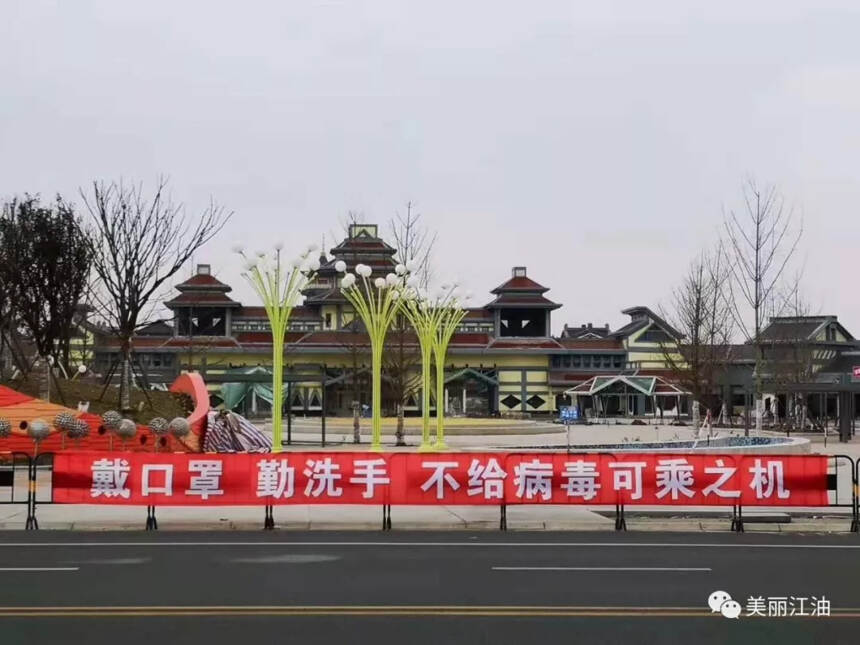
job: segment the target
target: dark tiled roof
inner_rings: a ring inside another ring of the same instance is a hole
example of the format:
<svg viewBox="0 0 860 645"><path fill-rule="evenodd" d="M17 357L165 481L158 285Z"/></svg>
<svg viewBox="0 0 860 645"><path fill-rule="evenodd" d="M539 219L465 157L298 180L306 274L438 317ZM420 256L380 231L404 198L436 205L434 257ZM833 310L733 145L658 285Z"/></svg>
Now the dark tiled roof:
<svg viewBox="0 0 860 645"><path fill-rule="evenodd" d="M532 280L526 276L517 276L511 278L504 283L493 289L490 293L499 294L508 291L519 291L545 293L549 289Z"/></svg>
<svg viewBox="0 0 860 645"><path fill-rule="evenodd" d="M164 343L164 347L188 347L190 344L196 346L220 347L224 348L229 347L239 347L238 342L233 338L224 337L208 338L195 337L192 339L180 336L172 338Z"/></svg>
<svg viewBox="0 0 860 645"><path fill-rule="evenodd" d="M272 341L272 334L268 331L257 331L253 332L240 332L235 335L237 341L241 344L266 344L271 345ZM285 343L293 343L299 340L307 334L307 332L303 332L287 331L284 336Z"/></svg>
<svg viewBox="0 0 860 645"><path fill-rule="evenodd" d="M264 306L245 306L243 305L240 311L234 313L233 318L234 320L241 319L267 319L267 314Z"/></svg>
<svg viewBox="0 0 860 645"><path fill-rule="evenodd" d="M611 349L623 349L623 344L620 339L612 338L589 339L573 338L561 338L557 340L563 348L568 349L594 350Z"/></svg>
<svg viewBox="0 0 860 645"><path fill-rule="evenodd" d="M561 337L573 339L580 338L587 336L594 336L603 338L607 337L610 333L608 325L601 327L595 327L590 324L589 325L573 326L565 325L562 331Z"/></svg>
<svg viewBox="0 0 860 645"><path fill-rule="evenodd" d="M524 294L502 293L491 302L486 305L486 309L493 309L503 307L542 308L551 309L555 309L561 306L539 294Z"/></svg>
<svg viewBox="0 0 860 645"><path fill-rule="evenodd" d="M210 274L200 274L198 273L187 280L176 285L176 288L181 291L187 289L207 288L215 290L230 291L231 287L216 278Z"/></svg>
<svg viewBox="0 0 860 645"><path fill-rule="evenodd" d="M641 319L639 320L635 320L630 322L613 332L612 335L617 338L624 338L641 329L648 325L649 321L645 319Z"/></svg>
<svg viewBox="0 0 860 645"><path fill-rule="evenodd" d="M450 342L451 346L463 346L486 347L491 339L487 333L475 333L463 332L461 333L455 333L452 337Z"/></svg>
<svg viewBox="0 0 860 645"><path fill-rule="evenodd" d="M714 355L715 359L729 362L744 362L755 361L755 347L750 344L729 344L727 345L716 345ZM690 345L681 344L677 347L683 357L688 358L692 355ZM703 346L702 351L705 356L711 356L710 351L710 346Z"/></svg>
<svg viewBox="0 0 860 645"><path fill-rule="evenodd" d="M284 342L302 347L308 346L340 348L357 345L362 346L369 345L369 337L363 331L337 330L322 330L309 332L287 332ZM463 332L453 334L450 343L451 347L475 347L482 348L486 347L489 341L489 335L485 333L475 333ZM236 335L236 340L242 344L272 344L272 334L261 330L260 332L241 332ZM404 333L404 345L411 348L418 346L418 339L412 331ZM385 344L390 348L395 347L399 342L396 332L389 331Z"/></svg>
<svg viewBox="0 0 860 645"><path fill-rule="evenodd" d="M345 303L348 301L339 289L333 289L331 290L307 295L306 302L314 304L321 303Z"/></svg>
<svg viewBox="0 0 860 645"><path fill-rule="evenodd" d="M359 254L364 253L388 255L393 255L397 251L380 238L360 237L348 238L344 240L336 246L330 249L332 255L343 258L354 253Z"/></svg>
<svg viewBox="0 0 860 645"><path fill-rule="evenodd" d="M633 316L639 315L644 317L637 320L633 320L626 325L611 334L616 337L626 337L645 326L650 322L654 323L664 331L674 338L679 339L684 336L661 317L655 313L650 308L643 306L635 306L622 311L623 314Z"/></svg>
<svg viewBox="0 0 860 645"><path fill-rule="evenodd" d="M188 291L179 294L178 296L164 303L169 308L188 305L238 307L242 306L238 302L233 300L224 293L217 291L212 292L208 291Z"/></svg>
<svg viewBox="0 0 860 645"><path fill-rule="evenodd" d="M396 264L393 258L382 258L377 256L368 258L360 256L354 259L351 254L349 257L341 257L322 265L318 273L322 275L330 275L337 274L335 267L337 261L342 260L346 263L346 271L353 272L357 264L364 264L371 267L372 271L376 274L380 273L385 274L393 271Z"/></svg>
<svg viewBox="0 0 860 645"><path fill-rule="evenodd" d="M529 338L503 338L493 340L488 347L490 349L561 349L561 345L555 339L549 338L537 338L533 339Z"/></svg>
<svg viewBox="0 0 860 645"><path fill-rule="evenodd" d="M171 325L164 321L157 321L147 325L136 332L136 336L172 336L174 331Z"/></svg>
<svg viewBox="0 0 860 645"><path fill-rule="evenodd" d="M825 317L799 317L795 318L773 318L770 323L761 333L762 340L771 341L785 341L812 340L815 332L824 324L830 321Z"/></svg>
<svg viewBox="0 0 860 645"><path fill-rule="evenodd" d="M489 322L493 322L493 313L483 308L471 308L473 309L468 309L463 319L472 321L477 320L484 320Z"/></svg>
<svg viewBox="0 0 860 645"><path fill-rule="evenodd" d="M370 340L368 335L363 331L339 330L323 330L305 333L300 339L292 343L300 347L329 347L341 349L352 347L362 347L370 345Z"/></svg>

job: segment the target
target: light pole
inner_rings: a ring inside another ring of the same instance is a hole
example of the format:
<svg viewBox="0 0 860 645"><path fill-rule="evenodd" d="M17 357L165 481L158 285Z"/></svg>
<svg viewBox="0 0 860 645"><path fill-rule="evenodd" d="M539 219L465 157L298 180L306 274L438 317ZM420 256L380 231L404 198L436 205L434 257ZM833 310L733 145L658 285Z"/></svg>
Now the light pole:
<svg viewBox="0 0 860 645"><path fill-rule="evenodd" d="M245 259L243 277L250 283L262 301L268 317L272 333L272 398L273 452L281 452L282 430L284 337L293 308L301 303L302 299L301 293L314 276L319 266L319 260L311 255L316 248L313 244L297 259L293 260L289 267L283 266L281 255L282 245L277 243L273 257L261 251L257 252L255 257L248 257L240 246L233 249Z"/></svg>
<svg viewBox="0 0 860 645"><path fill-rule="evenodd" d="M471 296L467 294L462 300L458 291L457 281L451 284L443 284L430 306L437 310L435 334L433 336L433 350L436 368L436 440L432 448L439 450L447 449L444 439L444 416L445 412L444 389L444 368L447 351L451 339L464 317L467 311L463 303L469 300Z"/></svg>
<svg viewBox="0 0 860 645"><path fill-rule="evenodd" d="M382 356L386 334L400 308L403 288L403 277L407 272L406 266L402 264L396 265L394 273L389 273L384 277L378 277L371 281L372 268L368 265L358 264L355 268L355 274L346 272L346 262L338 261L335 266L337 271L345 274L341 281L341 290L365 325L371 344L372 396L372 437L371 450L381 450L381 380Z"/></svg>
<svg viewBox="0 0 860 645"><path fill-rule="evenodd" d="M418 279L411 275L406 281L407 288L404 293L404 312L414 329L419 341L422 370L421 378L422 390L422 440L419 450L426 451L433 449L430 437L430 408L431 372L434 344L439 324L439 316L444 310L432 306L426 297L420 297L418 289ZM411 268L407 262L407 269Z"/></svg>

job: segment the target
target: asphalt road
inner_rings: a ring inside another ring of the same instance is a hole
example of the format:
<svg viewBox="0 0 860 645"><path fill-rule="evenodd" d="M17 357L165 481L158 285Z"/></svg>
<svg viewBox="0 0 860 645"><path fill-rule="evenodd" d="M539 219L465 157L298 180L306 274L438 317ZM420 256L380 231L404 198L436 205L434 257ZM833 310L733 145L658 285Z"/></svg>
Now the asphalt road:
<svg viewBox="0 0 860 645"><path fill-rule="evenodd" d="M142 533L20 532L0 533L0 643L248 643L253 642L342 643L592 643L707 642L860 643L860 539L855 535L674 534L402 532ZM725 590L745 608L750 596L826 597L831 603L831 617L747 617L731 620L709 610L706 599L715 590Z"/></svg>

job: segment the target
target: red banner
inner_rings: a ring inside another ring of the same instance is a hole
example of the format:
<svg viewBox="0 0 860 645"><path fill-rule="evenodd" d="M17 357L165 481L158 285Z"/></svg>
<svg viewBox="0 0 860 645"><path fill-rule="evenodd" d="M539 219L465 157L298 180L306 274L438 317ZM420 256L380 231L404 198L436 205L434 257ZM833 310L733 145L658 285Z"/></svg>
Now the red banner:
<svg viewBox="0 0 860 645"><path fill-rule="evenodd" d="M54 456L53 501L60 503L115 504L168 506L209 505L324 504L467 505L536 504L744 505L827 506L827 457L815 455L754 455L499 453L457 453L417 454L397 453L292 453L270 454L67 453Z"/></svg>

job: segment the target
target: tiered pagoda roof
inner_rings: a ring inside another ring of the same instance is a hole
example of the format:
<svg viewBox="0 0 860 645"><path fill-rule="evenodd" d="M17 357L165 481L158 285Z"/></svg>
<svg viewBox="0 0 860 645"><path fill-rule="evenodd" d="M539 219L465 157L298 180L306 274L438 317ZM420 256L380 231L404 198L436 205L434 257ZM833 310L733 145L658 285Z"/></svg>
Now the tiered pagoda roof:
<svg viewBox="0 0 860 645"><path fill-rule="evenodd" d="M534 281L526 275L526 267L521 266L512 268L512 276L509 280L490 291L497 297L487 305L486 309L511 308L528 308L557 309L562 306L543 296L549 289Z"/></svg>
<svg viewBox="0 0 860 645"><path fill-rule="evenodd" d="M211 275L211 266L207 264L199 264L197 268L197 273L187 280L174 286L181 293L164 304L169 308L200 306L212 306L238 308L242 305L226 295L232 288Z"/></svg>
<svg viewBox="0 0 860 645"><path fill-rule="evenodd" d="M351 224L349 230L349 236L336 246L330 249L331 260L324 256L320 257L320 268L317 272L317 279L304 291L307 304L338 303L345 303L346 301L339 288L339 280L341 276L334 267L339 260L345 262L348 271L353 272L358 264L368 265L374 275L384 275L392 271L397 263L394 257L397 251L378 236L378 227L374 224Z"/></svg>

